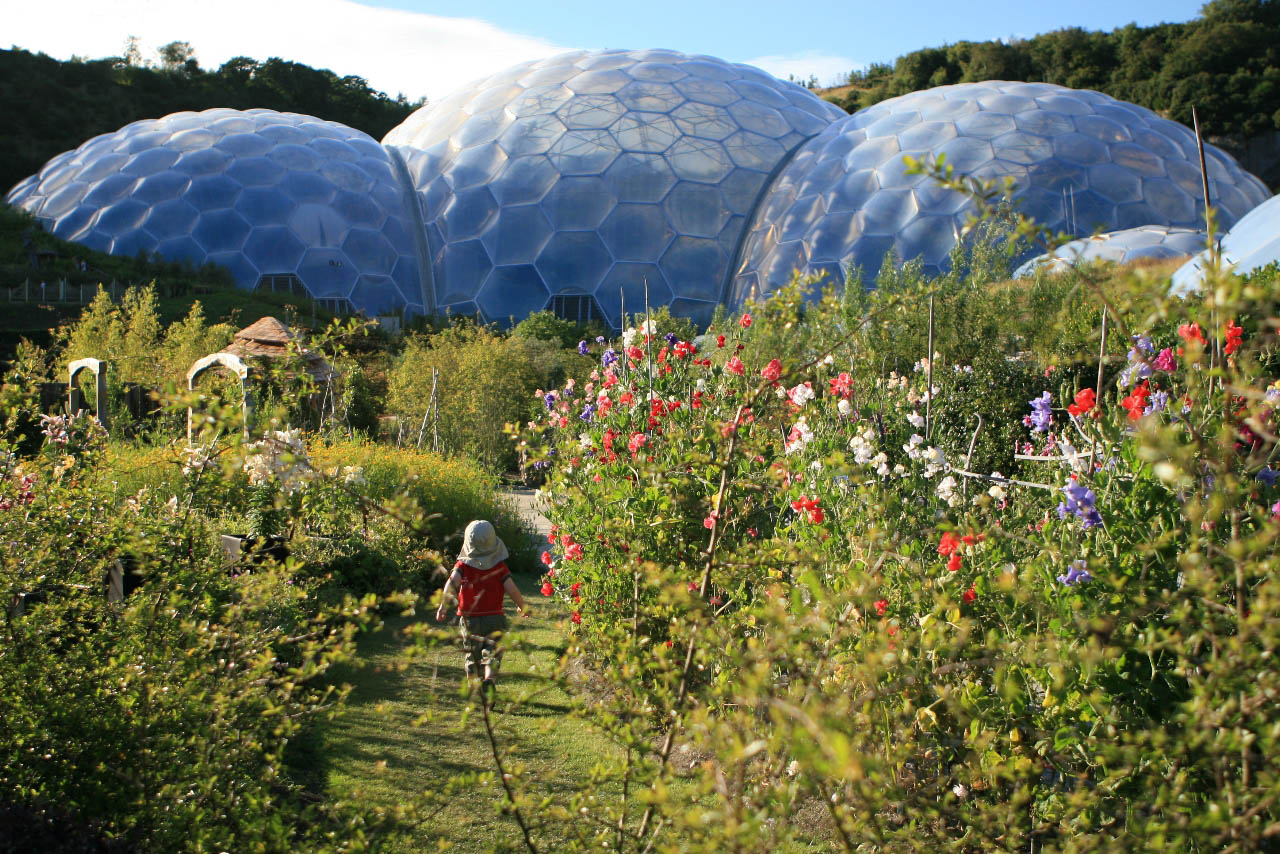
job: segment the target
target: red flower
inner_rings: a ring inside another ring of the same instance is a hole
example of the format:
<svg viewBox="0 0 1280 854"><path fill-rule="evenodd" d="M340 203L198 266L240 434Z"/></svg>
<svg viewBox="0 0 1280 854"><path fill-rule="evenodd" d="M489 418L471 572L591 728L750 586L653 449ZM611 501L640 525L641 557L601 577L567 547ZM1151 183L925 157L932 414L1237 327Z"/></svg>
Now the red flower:
<svg viewBox="0 0 1280 854"><path fill-rule="evenodd" d="M888 604L887 600L883 599L880 599L874 602L874 607L878 615L882 616L885 614Z"/></svg>
<svg viewBox="0 0 1280 854"><path fill-rule="evenodd" d="M578 592L583 583L579 582L575 582L570 588L570 594L572 595L574 603L580 601L580 597Z"/></svg>
<svg viewBox="0 0 1280 854"><path fill-rule="evenodd" d="M758 532L756 528L752 527L747 529L747 532L750 537L755 538L758 536Z"/></svg>
<svg viewBox="0 0 1280 854"><path fill-rule="evenodd" d="M1144 381L1139 386L1135 387L1131 394L1121 400L1121 405L1127 410L1129 420L1139 420L1142 416L1151 392L1148 383Z"/></svg>
<svg viewBox="0 0 1280 854"><path fill-rule="evenodd" d="M580 612L576 610L571 614L571 619L572 623L576 624L580 624L582 620Z"/></svg>
<svg viewBox="0 0 1280 854"><path fill-rule="evenodd" d="M1182 338L1189 344L1194 341L1199 343L1200 347L1206 347L1206 342L1201 329L1197 323L1191 323L1189 324L1183 324L1178 327L1178 335Z"/></svg>
<svg viewBox="0 0 1280 854"><path fill-rule="evenodd" d="M819 524L824 521L824 514L821 508L816 506L816 505L810 509L808 515L808 520L813 524Z"/></svg>
<svg viewBox="0 0 1280 854"><path fill-rule="evenodd" d="M1242 327L1236 325L1234 321L1230 321L1226 326L1225 333L1226 341L1224 351L1225 355L1230 355L1239 349L1242 344Z"/></svg>
<svg viewBox="0 0 1280 854"><path fill-rule="evenodd" d="M542 584L541 589L541 593L545 596L551 596L554 590L553 586L548 580Z"/></svg>
<svg viewBox="0 0 1280 854"><path fill-rule="evenodd" d="M725 336L722 334L717 336L716 340L718 348L722 348L725 346L726 340Z"/></svg>
<svg viewBox="0 0 1280 854"><path fill-rule="evenodd" d="M704 520L704 527L711 530L715 525L718 515L717 511L712 511Z"/></svg>
<svg viewBox="0 0 1280 854"><path fill-rule="evenodd" d="M962 594L963 603L970 604L975 601L977 597L975 588L973 585Z"/></svg>
<svg viewBox="0 0 1280 854"><path fill-rule="evenodd" d="M752 316L748 313L744 313L741 317L739 321L740 326L744 329L749 328L752 323Z"/></svg>
<svg viewBox="0 0 1280 854"><path fill-rule="evenodd" d="M967 546L971 546L974 545L978 538L971 532L961 537L961 541Z"/></svg>
<svg viewBox="0 0 1280 854"><path fill-rule="evenodd" d="M949 571L954 572L958 571L962 565L962 560L961 556L958 552L951 554L946 565L946 567Z"/></svg>
<svg viewBox="0 0 1280 854"><path fill-rule="evenodd" d="M744 375L745 370L745 366L738 356L735 355L727 362L725 366L727 370L740 376Z"/></svg>
<svg viewBox="0 0 1280 854"><path fill-rule="evenodd" d="M565 549L565 556L567 560L574 561L581 560L583 557L583 550L581 545L577 543L574 543Z"/></svg>
<svg viewBox="0 0 1280 854"><path fill-rule="evenodd" d="M552 554L548 551L543 551L540 557L541 561L544 565L551 566L553 562Z"/></svg>
<svg viewBox="0 0 1280 854"><path fill-rule="evenodd" d="M847 400L851 395L851 387L852 383L850 375L845 371L836 377L829 379L831 392Z"/></svg>
<svg viewBox="0 0 1280 854"><path fill-rule="evenodd" d="M1074 397L1074 403L1067 406L1068 413L1074 416L1079 416L1092 409L1096 406L1096 392L1091 388L1086 388L1077 392Z"/></svg>
<svg viewBox="0 0 1280 854"><path fill-rule="evenodd" d="M771 360L767 366L761 370L761 375L766 381L773 382L777 381L780 377L781 373L781 361L776 358Z"/></svg>
<svg viewBox="0 0 1280 854"><path fill-rule="evenodd" d="M950 555L957 551L963 542L952 533L948 531L943 533L937 550L939 555L945 557Z"/></svg>
<svg viewBox="0 0 1280 854"><path fill-rule="evenodd" d="M648 438L642 432L634 432L628 442L628 449L634 457L642 447L648 442Z"/></svg>

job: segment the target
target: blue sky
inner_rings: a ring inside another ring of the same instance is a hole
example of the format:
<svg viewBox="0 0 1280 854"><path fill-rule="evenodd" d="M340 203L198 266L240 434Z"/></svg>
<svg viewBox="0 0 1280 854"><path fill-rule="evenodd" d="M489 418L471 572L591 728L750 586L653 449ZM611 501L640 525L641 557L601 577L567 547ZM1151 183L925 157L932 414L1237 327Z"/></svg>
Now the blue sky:
<svg viewBox="0 0 1280 854"><path fill-rule="evenodd" d="M216 67L233 56L279 57L366 78L378 90L440 100L457 87L520 62L542 58L568 49L664 47L757 65L778 76L832 82L852 69L891 60L914 49L959 41L1025 37L1071 25L1104 31L1133 22L1186 21L1198 15L1202 0L1077 0L1055 3L1021 0L887 2L883 0L811 0L805 3L752 0L731 3L700 0L640 0L630 3L572 0L539 3L528 0L206 0L45 0L9 8L0 23L0 46L16 46L62 58L119 55L128 36L137 36L145 55L172 40L190 41L204 67Z"/></svg>
<svg viewBox="0 0 1280 854"><path fill-rule="evenodd" d="M596 48L666 47L741 61L764 57L795 58L801 68L807 54L813 71L826 83L824 70L834 67L847 72L846 66L831 66L830 59L846 60L850 66L890 61L909 50L959 41L1022 37L1070 26L1107 30L1134 22L1144 25L1196 17L1204 0L1073 0L1061 3L1038 0L969 0L914 0L910 3L856 0L789 3L776 0L741 0L733 3L698 0L643 0L637 3L602 3L595 0L559 0L550 4L513 0L436 0L358 0L366 5L396 8L440 15L482 18L506 30L567 45Z"/></svg>

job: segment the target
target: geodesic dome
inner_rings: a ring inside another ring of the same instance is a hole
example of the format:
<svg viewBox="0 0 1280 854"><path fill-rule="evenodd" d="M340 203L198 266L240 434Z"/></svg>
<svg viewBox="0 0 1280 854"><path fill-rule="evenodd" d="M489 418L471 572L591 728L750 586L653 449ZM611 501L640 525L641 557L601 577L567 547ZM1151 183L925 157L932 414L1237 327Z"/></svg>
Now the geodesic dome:
<svg viewBox="0 0 1280 854"><path fill-rule="evenodd" d="M1072 264L1100 261L1125 264L1140 259L1159 259L1186 258L1205 248L1206 236L1203 231L1192 228L1149 225L1096 235L1068 242L1059 247L1051 254L1042 254L1024 263L1014 271L1013 278L1031 277L1040 269L1053 273L1065 272Z"/></svg>
<svg viewBox="0 0 1280 854"><path fill-rule="evenodd" d="M1240 275L1245 275L1274 262L1280 262L1280 196L1274 196L1251 211L1237 222L1219 241L1222 267ZM1199 291L1210 259L1209 253L1206 249L1187 261L1173 274L1171 292L1183 295Z"/></svg>
<svg viewBox="0 0 1280 854"><path fill-rule="evenodd" d="M368 135L340 124L301 115L264 110L212 109L135 122L116 132L99 136L49 161L40 172L10 190L6 202L32 212L54 235L120 256L152 251L168 259L218 263L230 269L239 287L304 288L314 297L374 313L405 307L421 310L422 302L413 197L406 192L387 151Z"/></svg>
<svg viewBox="0 0 1280 854"><path fill-rule="evenodd" d="M892 98L838 121L802 147L781 172L754 217L730 294L732 306L754 294L762 296L788 281L793 269L826 274L839 283L850 264L861 268L866 282L874 277L891 248L901 260L921 259L928 274L942 273L972 206L961 194L940 189L928 176L907 174L904 156L944 155L957 172L989 179L1013 178L1020 209L1056 232L1079 234L1154 225L1196 228L1203 220L1200 171L1193 132L1146 109L1099 93L1046 84L991 81L945 86ZM1270 195L1263 184L1218 148L1206 146L1211 199L1228 227Z"/></svg>
<svg viewBox="0 0 1280 854"><path fill-rule="evenodd" d="M419 110L382 140L402 158L422 201L432 262L434 310L482 314L487 320L517 319L561 300L558 311L585 317L599 311L613 326L619 324L624 296L628 312L642 308L646 281L650 303L705 322L723 298L747 220L773 172L795 148L845 113L806 90L748 66L665 50L621 51L577 51L516 66Z"/></svg>

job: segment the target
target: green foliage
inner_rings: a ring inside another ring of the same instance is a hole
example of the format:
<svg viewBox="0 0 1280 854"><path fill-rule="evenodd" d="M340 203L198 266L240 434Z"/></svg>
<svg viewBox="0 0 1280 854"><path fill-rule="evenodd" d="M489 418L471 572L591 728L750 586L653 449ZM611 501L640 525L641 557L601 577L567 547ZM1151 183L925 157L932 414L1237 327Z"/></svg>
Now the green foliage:
<svg viewBox="0 0 1280 854"><path fill-rule="evenodd" d="M416 445L421 431L424 447L429 447L438 428L441 451L470 456L492 471L514 470L517 461L513 443L502 431L507 423L522 423L528 415L533 389L559 383L565 376L559 343L521 335L503 335L491 328L460 323L432 335L410 337L389 375L388 407L410 427L409 440ZM438 371L437 387L438 413L430 412L433 369Z"/></svg>
<svg viewBox="0 0 1280 854"><path fill-rule="evenodd" d="M1013 851L1262 850L1280 818L1276 731L1267 712L1277 686L1270 660L1280 639L1276 541L1279 488L1272 469L1277 293L1271 276L1210 282L1203 301L1167 300L1167 279L1081 269L1067 285L1043 286L1032 308L1013 312L1009 288L988 278L980 264L960 281L922 282L913 271L887 273L882 293L806 302L800 283L718 330L726 344L672 359L650 377L643 353L618 363L603 380L609 402L589 424L565 424L556 408L524 436L547 449L556 540L545 582L573 614L572 630L594 676L575 689L586 724L614 739L624 756L576 792L549 791L527 775L513 774L506 806L528 825L571 837L561 850L760 850ZM1028 349L1030 318L1044 318L1065 343L1046 364ZM1101 393L1094 404L1099 328L1088 329L1088 305L1109 307ZM1014 441L1043 458L1023 465L1019 481L985 477L989 465L1007 473ZM1031 397L1049 392L1048 433L1030 432L1022 422ZM927 388L924 349L929 295L935 299L935 389ZM985 421L966 476L961 472L978 414ZM592 797L609 784L647 797Z"/></svg>
<svg viewBox="0 0 1280 854"><path fill-rule="evenodd" d="M557 343L561 348L573 348L582 340L592 340L604 332L603 326L597 323L585 325L557 317L551 310L544 310L530 315L515 326L512 335Z"/></svg>

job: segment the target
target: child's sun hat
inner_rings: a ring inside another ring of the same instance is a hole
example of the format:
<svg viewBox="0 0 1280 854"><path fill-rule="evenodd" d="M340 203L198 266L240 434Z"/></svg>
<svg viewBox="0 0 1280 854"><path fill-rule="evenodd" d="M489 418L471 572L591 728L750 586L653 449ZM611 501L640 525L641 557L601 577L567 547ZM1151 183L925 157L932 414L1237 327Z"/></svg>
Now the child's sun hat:
<svg viewBox="0 0 1280 854"><path fill-rule="evenodd" d="M465 532L463 545L457 559L479 570L488 570L500 562L506 560L509 555L507 548L496 532L492 524L484 520L475 520L468 525Z"/></svg>

